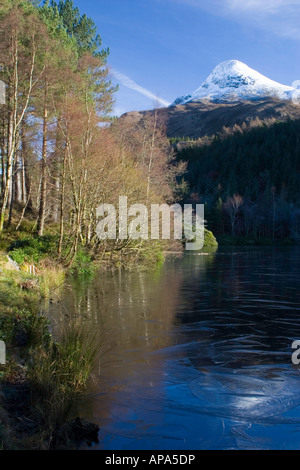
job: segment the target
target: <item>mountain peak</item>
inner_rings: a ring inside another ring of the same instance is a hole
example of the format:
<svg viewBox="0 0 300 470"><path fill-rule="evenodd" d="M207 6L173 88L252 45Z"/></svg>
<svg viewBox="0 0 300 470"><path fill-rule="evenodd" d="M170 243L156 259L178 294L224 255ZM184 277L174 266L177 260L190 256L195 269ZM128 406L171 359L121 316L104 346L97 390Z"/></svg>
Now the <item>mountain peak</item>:
<svg viewBox="0 0 300 470"><path fill-rule="evenodd" d="M214 68L212 72L202 85L193 93L176 99L172 105L185 104L189 102L195 102L205 100L216 102L223 102L244 101L248 100L252 101L266 98L293 99L295 93L300 93L295 88L283 85L271 80L245 64L237 60L229 60L221 63Z"/></svg>

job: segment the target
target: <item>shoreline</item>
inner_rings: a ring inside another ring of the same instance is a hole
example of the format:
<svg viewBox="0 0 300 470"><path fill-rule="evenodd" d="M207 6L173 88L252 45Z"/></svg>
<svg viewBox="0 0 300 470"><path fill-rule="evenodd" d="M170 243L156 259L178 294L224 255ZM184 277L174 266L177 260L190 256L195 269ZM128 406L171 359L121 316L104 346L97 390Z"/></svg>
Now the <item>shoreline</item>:
<svg viewBox="0 0 300 470"><path fill-rule="evenodd" d="M72 368L67 362L67 351L72 351L74 337L70 336L65 345L56 343L51 336L47 319L41 315L41 303L50 298L53 293L64 285L66 270L54 262L49 263L48 267L38 265L34 274L22 270L4 253L0 253L0 339L5 340L7 360L5 365L0 365L0 450L22 450L77 449L82 442L89 444L97 440L98 427L79 418L69 419L68 412L85 388L89 374L82 375L82 370L85 366L88 372L93 360L83 346L83 333L76 330L72 333L78 342L82 342L78 368ZM68 370L62 369L64 361ZM73 353L77 353L74 347Z"/></svg>

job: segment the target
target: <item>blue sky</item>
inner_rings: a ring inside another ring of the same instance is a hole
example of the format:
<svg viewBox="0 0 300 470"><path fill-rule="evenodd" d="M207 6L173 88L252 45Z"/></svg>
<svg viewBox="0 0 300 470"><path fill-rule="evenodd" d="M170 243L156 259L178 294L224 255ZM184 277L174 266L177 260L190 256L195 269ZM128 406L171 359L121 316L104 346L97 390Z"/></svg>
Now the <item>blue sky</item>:
<svg viewBox="0 0 300 470"><path fill-rule="evenodd" d="M110 48L109 64L113 81L119 83L120 89L116 95L115 114L121 114L128 111L151 109L157 99L163 105L170 103L179 96L192 92L200 86L217 64L225 60L238 59L270 78L286 85L292 85L293 80L300 80L300 0L98 0L74 0L74 4L80 8L81 13L85 13L93 18L98 27L104 46Z"/></svg>

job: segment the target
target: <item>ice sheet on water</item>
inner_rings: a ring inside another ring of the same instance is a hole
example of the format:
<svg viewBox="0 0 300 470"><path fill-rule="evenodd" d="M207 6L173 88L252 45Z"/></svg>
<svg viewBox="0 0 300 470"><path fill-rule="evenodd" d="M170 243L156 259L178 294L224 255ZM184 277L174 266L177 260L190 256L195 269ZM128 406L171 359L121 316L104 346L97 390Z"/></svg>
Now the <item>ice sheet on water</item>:
<svg viewBox="0 0 300 470"><path fill-rule="evenodd" d="M284 413L300 405L300 375L292 377L284 368L280 369L274 369L274 367L259 367L256 369L244 369L239 371L225 370L220 370L212 368L203 373L199 373L198 377L191 381L189 385L192 392L199 400L199 405L203 412L211 415L227 417L233 419L244 420L248 422L266 421L270 418L276 417L281 418Z"/></svg>

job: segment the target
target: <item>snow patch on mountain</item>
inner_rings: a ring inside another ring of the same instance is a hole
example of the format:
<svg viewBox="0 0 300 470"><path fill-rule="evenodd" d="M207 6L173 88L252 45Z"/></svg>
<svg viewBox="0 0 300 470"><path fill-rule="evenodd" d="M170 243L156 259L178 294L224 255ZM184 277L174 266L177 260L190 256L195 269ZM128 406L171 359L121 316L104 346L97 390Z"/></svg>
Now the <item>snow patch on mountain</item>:
<svg viewBox="0 0 300 470"><path fill-rule="evenodd" d="M205 100L216 102L227 102L251 100L257 100L267 98L276 98L286 100L299 99L300 95L300 90L292 87L283 85L268 78L238 60L230 60L221 63L215 68L203 84L193 93L177 98L170 106Z"/></svg>

